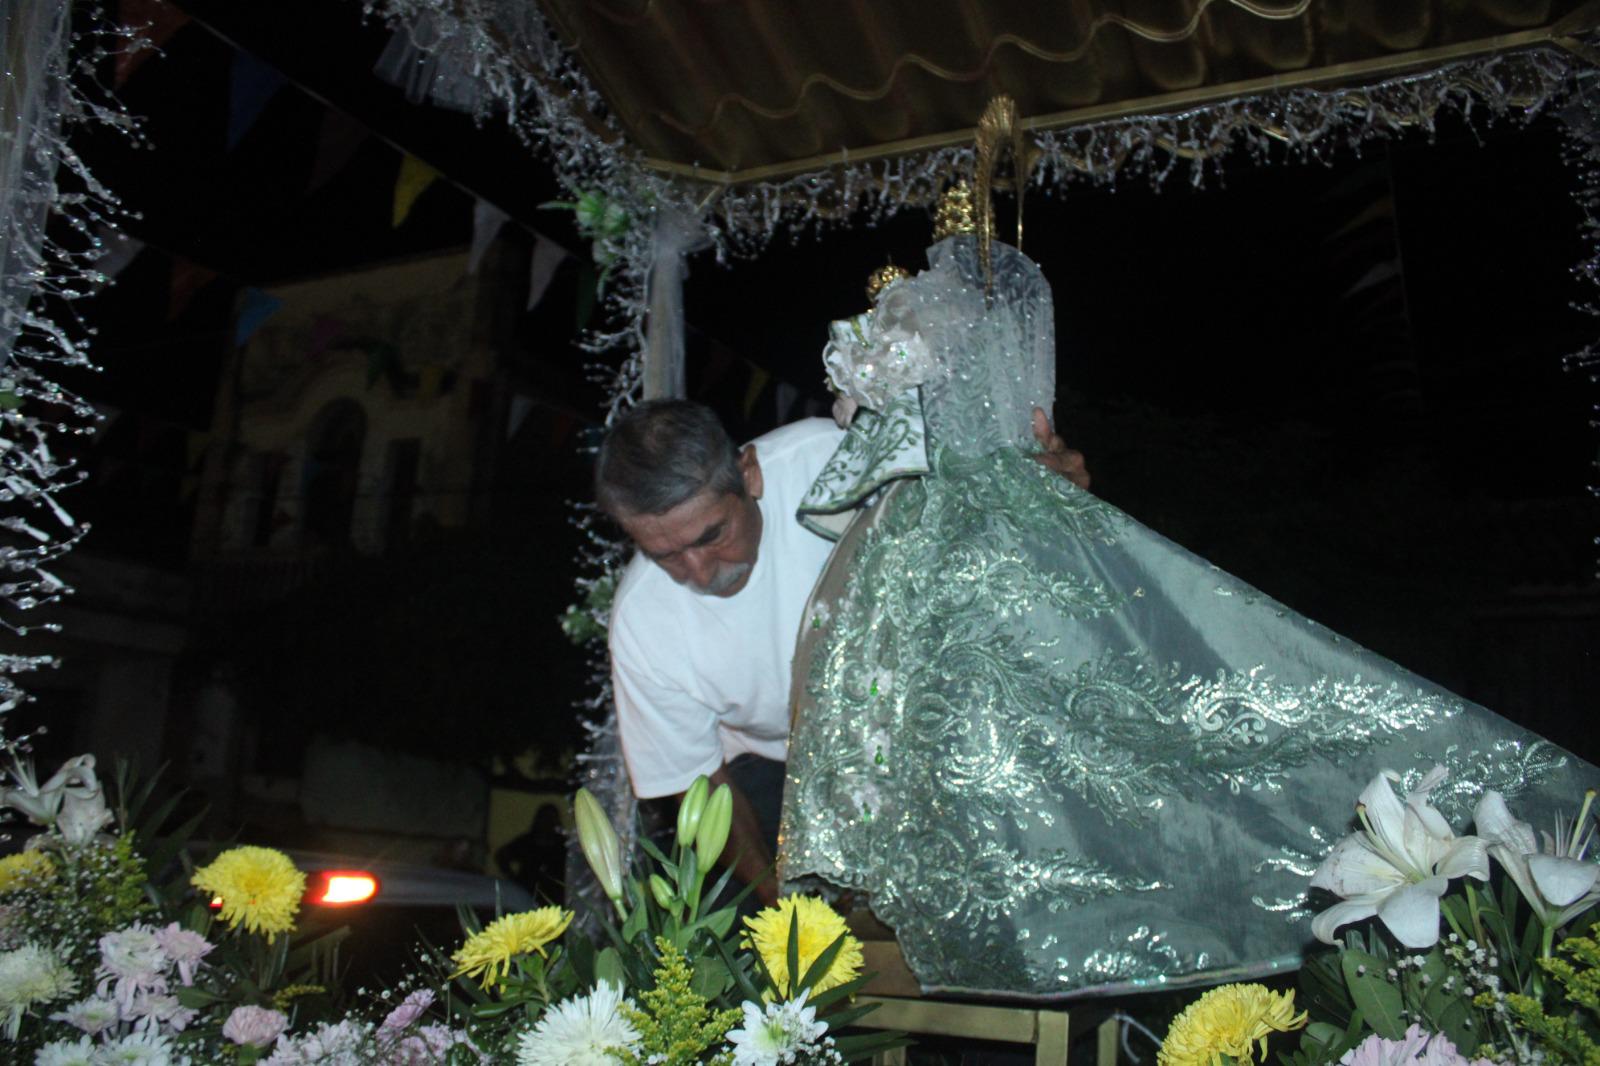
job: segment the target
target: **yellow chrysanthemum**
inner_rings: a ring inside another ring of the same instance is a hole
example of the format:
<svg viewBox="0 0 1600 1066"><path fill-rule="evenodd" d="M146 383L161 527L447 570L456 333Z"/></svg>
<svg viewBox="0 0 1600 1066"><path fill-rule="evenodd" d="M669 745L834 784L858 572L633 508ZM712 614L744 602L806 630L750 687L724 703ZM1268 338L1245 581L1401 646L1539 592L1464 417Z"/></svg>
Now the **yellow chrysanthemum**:
<svg viewBox="0 0 1600 1066"><path fill-rule="evenodd" d="M270 943L278 933L291 932L306 886L306 877L283 852L256 846L240 846L225 851L211 863L194 871L191 883L220 901L220 917L232 930L242 924L249 932L265 934Z"/></svg>
<svg viewBox="0 0 1600 1066"><path fill-rule="evenodd" d="M573 918L573 913L558 906L547 907L503 916L469 937L453 955L452 960L458 968L452 976L480 976L484 988L508 974L513 957L536 952L543 956L545 946L563 933Z"/></svg>
<svg viewBox="0 0 1600 1066"><path fill-rule="evenodd" d="M1254 1050L1258 1049L1263 1060L1266 1053L1266 1038L1272 1032L1286 1032L1306 1025L1307 1013L1294 1014L1294 992L1275 993L1258 984L1231 984L1209 990L1174 1020L1158 1053L1158 1066L1216 1066L1224 1055L1240 1063L1255 1062Z"/></svg>
<svg viewBox="0 0 1600 1066"><path fill-rule="evenodd" d="M44 852L36 850L26 850L0 859L0 892L10 891L29 883L37 884L52 877L55 871L54 864Z"/></svg>
<svg viewBox="0 0 1600 1066"><path fill-rule="evenodd" d="M791 923L798 921L798 972L793 978L803 977L823 951L847 929L844 919L820 898L790 895L745 921L749 931L744 940L745 946L755 948L776 985L786 989L792 981L788 968L788 946ZM848 933L829 969L811 985L814 995L855 979L861 972L863 957L860 942Z"/></svg>

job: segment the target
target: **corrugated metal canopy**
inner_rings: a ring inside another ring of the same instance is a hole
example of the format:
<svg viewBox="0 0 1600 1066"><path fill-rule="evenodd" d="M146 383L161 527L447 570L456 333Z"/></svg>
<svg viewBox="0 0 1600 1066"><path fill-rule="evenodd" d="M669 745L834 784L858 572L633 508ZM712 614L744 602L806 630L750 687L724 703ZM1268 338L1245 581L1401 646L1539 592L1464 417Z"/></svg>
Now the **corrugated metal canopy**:
<svg viewBox="0 0 1600 1066"><path fill-rule="evenodd" d="M1581 49L1573 37L1600 22L1599 4L1577 0L1072 0L983 3L978 0L541 0L631 138L655 167L727 182L803 172L848 157L890 154L965 140L988 99L1010 93L1030 127L1059 127L1127 114L1151 113L1279 87L1328 85L1423 69L1472 54L1551 42Z"/></svg>

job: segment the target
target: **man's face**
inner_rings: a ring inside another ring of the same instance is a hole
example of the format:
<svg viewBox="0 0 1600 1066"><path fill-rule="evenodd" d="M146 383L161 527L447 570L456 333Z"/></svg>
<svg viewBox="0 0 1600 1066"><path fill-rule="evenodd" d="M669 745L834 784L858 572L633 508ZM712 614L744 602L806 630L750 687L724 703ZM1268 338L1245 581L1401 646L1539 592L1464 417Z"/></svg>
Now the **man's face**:
<svg viewBox="0 0 1600 1066"><path fill-rule="evenodd" d="M704 595L731 597L744 588L758 558L762 525L758 501L762 487L760 471L753 449L747 447L741 454L740 465L746 487L746 495L706 491L661 514L623 517L620 524L643 553L668 573L674 581Z"/></svg>

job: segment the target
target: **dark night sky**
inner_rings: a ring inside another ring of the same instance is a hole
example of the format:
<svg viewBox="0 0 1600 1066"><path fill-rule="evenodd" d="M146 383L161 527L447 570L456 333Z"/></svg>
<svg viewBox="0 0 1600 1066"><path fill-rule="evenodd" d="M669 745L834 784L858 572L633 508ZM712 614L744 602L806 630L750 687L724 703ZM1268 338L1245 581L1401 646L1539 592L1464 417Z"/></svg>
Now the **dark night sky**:
<svg viewBox="0 0 1600 1066"><path fill-rule="evenodd" d="M1138 178L1114 190L1080 187L1027 201L1028 250L1055 286L1060 356L1058 426L1088 456L1099 492L1143 520L1285 600L1412 667L1577 743L1573 710L1597 680L1592 622L1525 626L1515 639L1565 642L1538 692L1527 677L1485 677L1481 645L1509 640L1497 618L1529 603L1529 589L1581 589L1590 579L1596 516L1585 492L1594 453L1585 383L1560 369L1560 356L1591 340L1600 324L1569 306L1586 297L1570 274L1584 250L1554 122L1471 130L1455 125L1323 164L1233 164L1195 191L1180 172L1159 194ZM426 192L403 228L388 224L397 150L370 136L337 177L309 196L305 190L327 106L296 86L282 90L236 148L226 148L230 45L197 21L138 73L122 95L145 118L153 149L133 153L101 137L84 147L101 174L143 217L128 228L152 247L92 309L103 376L75 384L99 400L184 428L205 429L238 288L466 244L473 199L442 181ZM860 311L864 276L885 259L919 267L928 221L910 215L873 229L844 227L791 242L780 236L760 259L722 270L705 256L694 262L686 296L696 358L710 337L820 400L820 354L828 320ZM304 84L340 99L368 125L442 161L462 184L503 196L519 216L579 248L562 215L535 208L556 190L499 125L476 130L466 118L414 107L365 74L387 35L350 17L324 46L307 54L276 45L269 19L198 0L184 8L225 24ZM743 418L743 377L707 382L694 365L690 383L750 433L773 420L770 394ZM221 273L175 321L164 313L173 255L195 260ZM1404 286L1342 301L1352 279L1398 254ZM182 545L182 508L163 526L103 541L132 552L153 537ZM1383 195L1393 210L1352 236L1339 228ZM566 312L537 320L537 332L571 331ZM144 460L157 467L181 462L169 453ZM111 527L132 512L102 509ZM109 435L104 448L136 448Z"/></svg>

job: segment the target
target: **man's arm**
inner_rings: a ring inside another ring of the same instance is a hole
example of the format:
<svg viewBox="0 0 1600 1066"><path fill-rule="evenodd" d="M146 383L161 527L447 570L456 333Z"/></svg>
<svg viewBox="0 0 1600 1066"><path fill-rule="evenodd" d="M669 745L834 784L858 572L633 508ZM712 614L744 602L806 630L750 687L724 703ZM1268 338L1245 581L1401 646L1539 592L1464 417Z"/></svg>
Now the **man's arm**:
<svg viewBox="0 0 1600 1066"><path fill-rule="evenodd" d="M732 801L732 817L728 841L718 861L718 865L731 866L735 878L744 883L755 885L754 896L763 906L775 904L778 897L778 886L772 858L764 841L758 818L745 795L733 781L724 766L709 775L711 789L723 784L729 785ZM683 796L679 794L678 799L681 804Z"/></svg>

